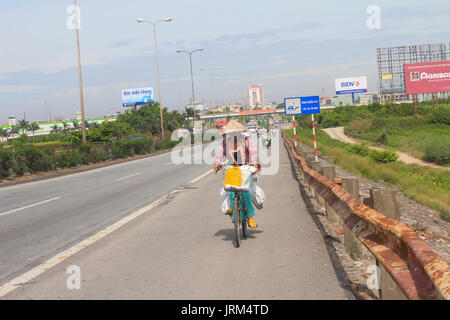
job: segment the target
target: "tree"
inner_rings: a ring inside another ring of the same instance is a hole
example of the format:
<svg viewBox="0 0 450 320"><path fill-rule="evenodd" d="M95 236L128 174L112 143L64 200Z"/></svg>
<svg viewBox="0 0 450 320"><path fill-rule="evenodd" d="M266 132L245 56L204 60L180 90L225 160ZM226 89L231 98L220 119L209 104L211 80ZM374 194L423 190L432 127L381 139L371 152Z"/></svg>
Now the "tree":
<svg viewBox="0 0 450 320"><path fill-rule="evenodd" d="M81 129L81 126L79 122L78 121L74 121L72 122L73 126L73 130L78 131L82 130Z"/></svg>
<svg viewBox="0 0 450 320"><path fill-rule="evenodd" d="M186 120L187 122L189 118L194 118L194 108L191 108L185 107L186 115Z"/></svg>
<svg viewBox="0 0 450 320"><path fill-rule="evenodd" d="M55 133L57 134L61 132L61 128L56 124L52 126L51 129L51 133Z"/></svg>
<svg viewBox="0 0 450 320"><path fill-rule="evenodd" d="M11 137L12 135L13 139L17 133L18 135L20 132L19 127L15 126L14 126L10 128L9 133Z"/></svg>
<svg viewBox="0 0 450 320"><path fill-rule="evenodd" d="M97 129L101 127L99 124L100 123L94 122L89 122L89 124L88 128L91 129Z"/></svg>
<svg viewBox="0 0 450 320"><path fill-rule="evenodd" d="M70 131L69 126L66 122L63 122L63 126L62 130L64 134L68 133Z"/></svg>
<svg viewBox="0 0 450 320"><path fill-rule="evenodd" d="M0 128L0 136L6 140L4 141L7 141L9 136L10 136L10 131L11 130L7 129Z"/></svg>
<svg viewBox="0 0 450 320"><path fill-rule="evenodd" d="M29 130L32 131L33 137L34 140L35 132L36 131L40 129L40 127L37 123L33 122L35 123L31 123L29 126Z"/></svg>
<svg viewBox="0 0 450 320"><path fill-rule="evenodd" d="M29 124L29 122L24 119L22 120L20 120L18 126L22 131L23 135L25 132L26 129L27 131Z"/></svg>

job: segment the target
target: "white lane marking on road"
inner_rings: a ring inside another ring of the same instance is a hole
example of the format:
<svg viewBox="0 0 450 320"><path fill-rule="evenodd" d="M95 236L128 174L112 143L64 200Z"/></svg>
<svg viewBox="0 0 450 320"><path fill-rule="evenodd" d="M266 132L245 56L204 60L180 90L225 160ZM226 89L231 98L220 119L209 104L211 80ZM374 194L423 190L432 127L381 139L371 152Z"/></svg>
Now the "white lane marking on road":
<svg viewBox="0 0 450 320"><path fill-rule="evenodd" d="M142 174L140 173L136 173L125 177L120 178L114 181L116 182L120 181L136 176Z"/></svg>
<svg viewBox="0 0 450 320"><path fill-rule="evenodd" d="M158 200L139 210L127 216L115 223L102 230L85 240L60 253L41 264L10 281L1 286L0 287L0 299L6 295L20 286L23 285L37 277L46 271L57 265L75 254L106 236L117 230L126 224L156 207L168 199L173 194L180 192L179 188L169 193ZM190 181L188 184L192 184L202 179L214 171L209 169L209 171Z"/></svg>
<svg viewBox="0 0 450 320"><path fill-rule="evenodd" d="M199 181L207 176L213 172L215 171L212 169L210 170L209 170L203 174L198 177L194 179L187 183L189 184L193 184Z"/></svg>
<svg viewBox="0 0 450 320"><path fill-rule="evenodd" d="M174 164L171 162L169 162L164 165L167 166Z"/></svg>
<svg viewBox="0 0 450 320"><path fill-rule="evenodd" d="M62 197L56 197L51 199L50 199L33 204L19 208L12 210L6 212L0 213L0 216L2 216L17 212L23 210L40 205L53 201L60 199Z"/></svg>

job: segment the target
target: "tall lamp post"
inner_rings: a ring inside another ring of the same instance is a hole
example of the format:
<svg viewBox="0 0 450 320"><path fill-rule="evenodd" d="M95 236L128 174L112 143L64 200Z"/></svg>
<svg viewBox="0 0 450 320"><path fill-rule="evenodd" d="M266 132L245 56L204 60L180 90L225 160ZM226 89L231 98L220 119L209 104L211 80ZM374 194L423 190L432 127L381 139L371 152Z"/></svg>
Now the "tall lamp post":
<svg viewBox="0 0 450 320"><path fill-rule="evenodd" d="M209 71L211 76L211 107L213 107L214 101L214 73L215 71L219 71L223 68L220 66L218 66L214 69L210 69L203 67L200 69L203 71Z"/></svg>
<svg viewBox="0 0 450 320"><path fill-rule="evenodd" d="M82 141L84 145L86 142L86 130L85 119L84 104L83 85L82 80L81 61L80 52L79 29L79 25L78 16L79 14L76 0L74 0L74 6L76 11L75 18L75 22L76 38L77 46L78 68L79 87L80 93L80 105L81 117Z"/></svg>
<svg viewBox="0 0 450 320"><path fill-rule="evenodd" d="M192 95L194 110L194 120L192 121L195 121L196 115L196 106L194 88L193 67L192 66L192 54L195 52L204 50L203 48L199 48L191 51L183 50L177 50L177 53L186 53L189 55L190 59L190 67L191 75L192 91Z"/></svg>
<svg viewBox="0 0 450 320"><path fill-rule="evenodd" d="M164 22L169 22L173 20L174 19L170 18L163 19L155 23L151 22L153 21L146 20L142 18L138 18L137 21L139 23L145 23L143 22L149 23L153 25L154 35L155 56L156 60L157 77L158 81L158 90L159 98L160 110L161 126L161 130L162 138L164 138L163 114L162 110L163 106L161 93L160 86L160 81L159 64L158 59L157 42L157 38L156 27L159 23Z"/></svg>

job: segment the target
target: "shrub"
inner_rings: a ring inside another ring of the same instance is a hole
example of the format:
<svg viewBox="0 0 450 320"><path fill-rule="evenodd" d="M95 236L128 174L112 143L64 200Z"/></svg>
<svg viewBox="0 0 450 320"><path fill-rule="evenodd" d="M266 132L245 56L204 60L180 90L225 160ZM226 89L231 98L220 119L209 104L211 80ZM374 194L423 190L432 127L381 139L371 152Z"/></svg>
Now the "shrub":
<svg viewBox="0 0 450 320"><path fill-rule="evenodd" d="M377 137L376 142L380 143L381 144L387 145L388 141L388 135L386 131L383 132Z"/></svg>
<svg viewBox="0 0 450 320"><path fill-rule="evenodd" d="M13 163L13 156L11 151L7 150L0 150L0 179L3 179L9 177Z"/></svg>
<svg viewBox="0 0 450 320"><path fill-rule="evenodd" d="M110 159L110 154L109 152L102 149L100 150L96 150L93 155L93 162L96 162L94 163L105 161Z"/></svg>
<svg viewBox="0 0 450 320"><path fill-rule="evenodd" d="M81 163L85 165L89 164L90 161L91 163L91 153L92 147L90 143L86 143L88 144L80 145L80 146L78 150L80 156L81 162Z"/></svg>
<svg viewBox="0 0 450 320"><path fill-rule="evenodd" d="M62 152L56 155L56 161L57 167L62 168L76 167L77 166L82 163L82 158L80 152L76 151L71 151L67 152Z"/></svg>
<svg viewBox="0 0 450 320"><path fill-rule="evenodd" d="M18 148L15 154L16 158L17 168L19 175L26 173L24 172L35 173L52 170L52 158L50 154L33 146L24 146L19 148ZM22 161L22 164L18 163Z"/></svg>
<svg viewBox="0 0 450 320"><path fill-rule="evenodd" d="M178 141L171 141L171 140L169 137L168 139L160 140L157 141L155 145L155 150L160 150L169 149L174 147L180 142Z"/></svg>
<svg viewBox="0 0 450 320"><path fill-rule="evenodd" d="M450 125L450 108L443 108L438 111L433 112L432 116L431 117L431 122L435 124L443 124Z"/></svg>
<svg viewBox="0 0 450 320"><path fill-rule="evenodd" d="M119 141L121 140L117 141L112 144L112 148L111 150L113 159L117 159L124 158L128 156L134 155L134 150L133 145L131 142L127 141Z"/></svg>
<svg viewBox="0 0 450 320"><path fill-rule="evenodd" d="M424 160L426 161L433 162L440 165L445 165L450 163L450 141L446 141L442 143L435 143L429 144L426 146Z"/></svg>
<svg viewBox="0 0 450 320"><path fill-rule="evenodd" d="M358 154L362 156L367 156L369 152L369 148L368 148L367 144L361 143L359 144L349 144L345 146L345 149L349 152Z"/></svg>
<svg viewBox="0 0 450 320"><path fill-rule="evenodd" d="M25 157L24 153L16 150L16 152L14 152L14 162L12 168L13 174L16 176L22 176L27 172L29 171L28 167L26 165Z"/></svg>
<svg viewBox="0 0 450 320"><path fill-rule="evenodd" d="M143 138L145 139L141 139L134 141L134 145L135 153L138 154L144 154L149 153L152 151L153 139L147 138Z"/></svg>
<svg viewBox="0 0 450 320"><path fill-rule="evenodd" d="M387 150L380 151L376 150L370 150L368 154L368 157L373 160L377 162L387 163L391 162L395 162L398 158L398 155L394 152Z"/></svg>

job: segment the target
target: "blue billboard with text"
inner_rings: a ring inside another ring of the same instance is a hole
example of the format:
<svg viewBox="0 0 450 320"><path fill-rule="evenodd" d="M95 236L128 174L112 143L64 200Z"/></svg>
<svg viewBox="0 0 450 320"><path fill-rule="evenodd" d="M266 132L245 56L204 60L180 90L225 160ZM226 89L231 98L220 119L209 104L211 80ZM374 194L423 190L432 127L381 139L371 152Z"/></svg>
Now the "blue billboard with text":
<svg viewBox="0 0 450 320"><path fill-rule="evenodd" d="M319 96L310 96L306 97L284 98L285 106L285 115L288 116L307 114L315 114L320 113L320 100Z"/></svg>
<svg viewBox="0 0 450 320"><path fill-rule="evenodd" d="M134 107L149 104L151 100L152 101L154 102L153 88L150 87L144 88L124 89L122 91L122 103L123 107Z"/></svg>
<svg viewBox="0 0 450 320"><path fill-rule="evenodd" d="M307 97L301 97L301 114L315 114L320 113L320 97L318 96L309 96Z"/></svg>

